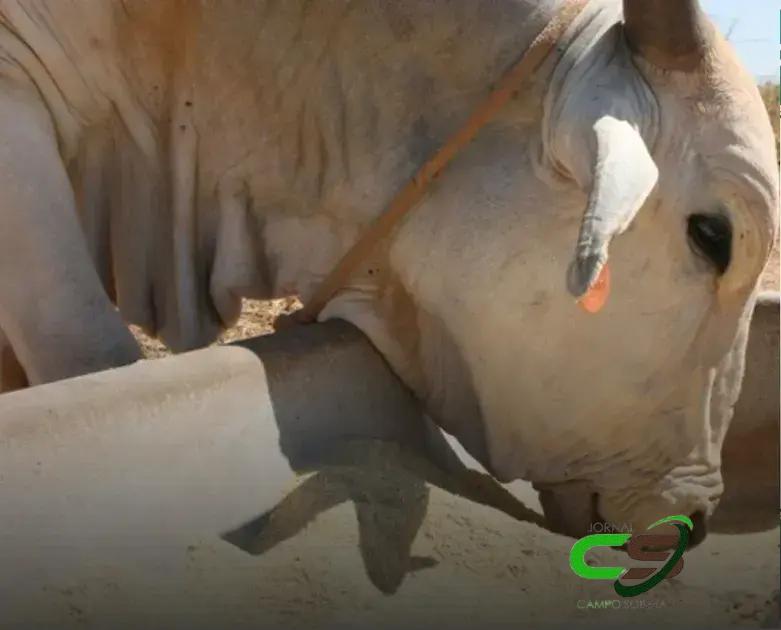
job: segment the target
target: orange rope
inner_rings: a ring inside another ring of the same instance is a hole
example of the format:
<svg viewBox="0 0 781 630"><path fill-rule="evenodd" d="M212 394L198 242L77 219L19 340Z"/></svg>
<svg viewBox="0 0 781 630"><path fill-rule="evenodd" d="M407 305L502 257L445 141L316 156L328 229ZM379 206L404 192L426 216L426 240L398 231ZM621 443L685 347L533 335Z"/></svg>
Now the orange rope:
<svg viewBox="0 0 781 630"><path fill-rule="evenodd" d="M314 294L301 310L293 314L292 320L301 323L310 323L315 321L324 307L347 282L354 271L372 252L377 243L391 232L394 227L423 197L429 185L446 167L452 160L503 107L518 90L522 82L536 71L586 4L586 0L569 1L536 38L520 60L502 79L486 100L474 111L462 128L446 142L432 158L423 165L409 183L394 197L387 210L371 223L361 237L343 257L317 288Z"/></svg>

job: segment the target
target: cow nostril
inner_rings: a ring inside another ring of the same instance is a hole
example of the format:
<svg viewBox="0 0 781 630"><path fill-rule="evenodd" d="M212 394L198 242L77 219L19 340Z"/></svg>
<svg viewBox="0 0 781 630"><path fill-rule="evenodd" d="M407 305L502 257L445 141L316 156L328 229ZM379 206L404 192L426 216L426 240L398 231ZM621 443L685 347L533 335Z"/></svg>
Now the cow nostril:
<svg viewBox="0 0 781 630"><path fill-rule="evenodd" d="M697 511L690 516L693 525L693 529L690 535L688 548L691 549L700 544L707 537L707 520L704 511Z"/></svg>

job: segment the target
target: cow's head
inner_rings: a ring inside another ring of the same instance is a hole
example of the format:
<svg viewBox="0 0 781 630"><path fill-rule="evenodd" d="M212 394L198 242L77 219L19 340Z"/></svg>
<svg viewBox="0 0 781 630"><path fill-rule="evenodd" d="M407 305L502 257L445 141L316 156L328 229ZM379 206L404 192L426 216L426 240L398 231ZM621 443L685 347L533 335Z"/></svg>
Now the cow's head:
<svg viewBox="0 0 781 630"><path fill-rule="evenodd" d="M776 228L777 170L770 125L754 82L693 0L624 0L625 23L595 18L581 30L589 42L553 71L542 123L526 110L484 130L395 236L375 304L355 309L333 305L329 314L347 317L364 330L408 384L425 400L432 415L501 480L532 479L543 491L543 501L557 528L581 536L595 520L643 528L663 515L690 514L703 526L721 496L720 450L739 389L748 324L757 281L767 259ZM590 291L606 264L610 268L612 292L600 313L587 313L575 303Z"/></svg>

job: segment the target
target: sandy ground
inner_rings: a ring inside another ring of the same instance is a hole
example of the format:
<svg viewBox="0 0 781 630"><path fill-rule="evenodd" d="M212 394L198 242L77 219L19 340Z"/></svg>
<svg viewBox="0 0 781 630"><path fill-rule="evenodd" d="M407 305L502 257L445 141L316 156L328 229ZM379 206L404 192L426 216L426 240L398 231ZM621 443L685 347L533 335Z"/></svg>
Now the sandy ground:
<svg viewBox="0 0 781 630"><path fill-rule="evenodd" d="M240 348L216 348L191 356L170 357L0 397L0 415L21 413L0 441L0 477L6 483L0 521L0 590L4 598L1 628L125 629L300 628L449 628L668 628L778 627L779 539L777 512L767 531L730 536L713 534L699 548L686 553L683 572L636 599L618 599L610 582L581 580L568 567L572 540L541 528L537 495L526 481L500 487L473 471L480 468L451 440L458 457L470 467L454 466L445 445L429 434L413 403L373 351L361 356L327 345L300 362L300 344L281 349L276 336L257 355ZM599 566L627 566L626 554L602 548L589 555ZM360 393L337 386L358 370L363 376Z"/></svg>
<svg viewBox="0 0 781 630"><path fill-rule="evenodd" d="M242 315L236 326L224 332L217 343L222 344L267 334L273 332L273 322L279 315L291 312L301 306L296 298L285 298L271 301L244 300ZM141 345L146 358L157 358L171 354L163 343L146 335L136 326L131 326L131 329Z"/></svg>

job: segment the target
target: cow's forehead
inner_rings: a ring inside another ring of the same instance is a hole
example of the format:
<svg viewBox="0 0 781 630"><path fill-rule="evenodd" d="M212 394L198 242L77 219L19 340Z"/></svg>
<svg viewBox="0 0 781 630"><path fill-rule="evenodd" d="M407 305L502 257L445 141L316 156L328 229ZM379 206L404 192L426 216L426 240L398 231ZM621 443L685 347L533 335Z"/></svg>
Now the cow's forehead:
<svg viewBox="0 0 781 630"><path fill-rule="evenodd" d="M688 111L704 120L720 121L726 123L752 120L755 113L763 112L759 122L767 122L767 115L758 92L755 79L748 71L731 44L720 35L716 34L710 54L697 72L680 72L661 70L636 55L634 61L650 84L655 93L664 100L675 100L682 101L688 105Z"/></svg>
<svg viewBox="0 0 781 630"><path fill-rule="evenodd" d="M778 202L778 170L772 127L754 78L745 68L732 46L721 37L716 37L711 57L699 73L660 72L640 60L638 65L648 80L661 106L663 140L656 158L662 173L687 180L695 177L702 188L689 191L694 195L736 195L743 198L748 204L764 206L766 212L776 214ZM681 169L682 163L687 163L690 168ZM699 173L690 167L700 165Z"/></svg>
<svg viewBox="0 0 781 630"><path fill-rule="evenodd" d="M737 102L730 103L728 111L719 113L713 120L705 122L693 145L697 155L702 156L700 162L705 168L704 178L710 192L724 201L737 197L753 211L773 216L778 213L778 171L776 153L774 146L774 136L767 113L757 94L748 94L750 98Z"/></svg>

